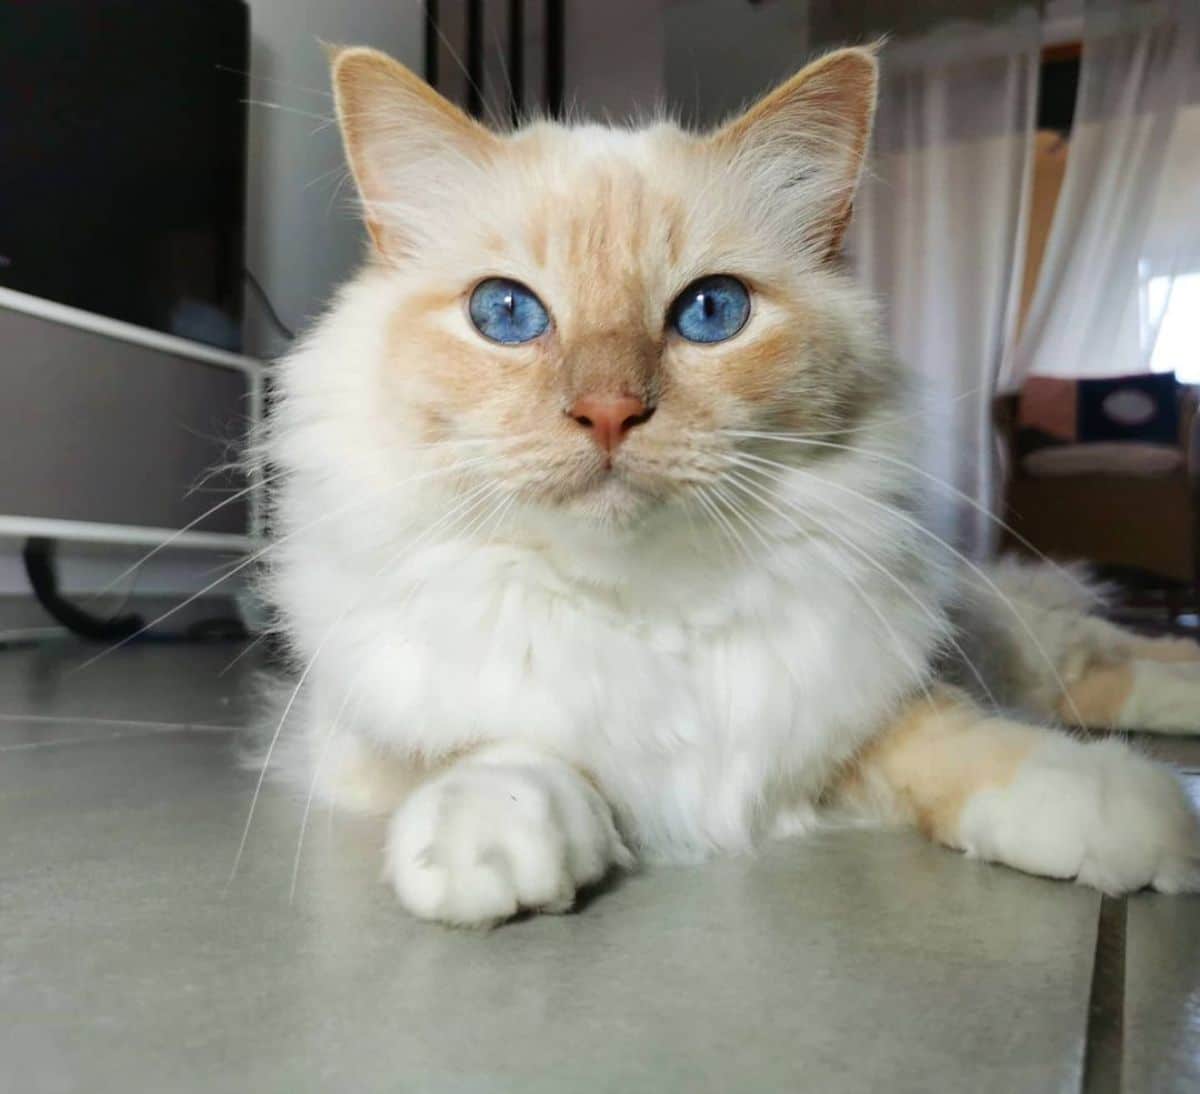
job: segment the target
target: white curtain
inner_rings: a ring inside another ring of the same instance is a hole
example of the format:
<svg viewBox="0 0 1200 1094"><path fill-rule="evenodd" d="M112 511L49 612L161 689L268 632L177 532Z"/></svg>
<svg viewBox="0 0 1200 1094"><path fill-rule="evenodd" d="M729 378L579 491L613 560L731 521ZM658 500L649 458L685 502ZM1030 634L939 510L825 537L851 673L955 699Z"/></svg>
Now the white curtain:
<svg viewBox="0 0 1200 1094"><path fill-rule="evenodd" d="M1176 373L1180 380L1200 385L1200 2L1177 15L1180 64L1186 69L1178 74L1175 89L1179 100L1145 240L1139 258L1139 362L1144 367Z"/></svg>
<svg viewBox="0 0 1200 1094"><path fill-rule="evenodd" d="M1197 73L1200 68L1200 0L1086 0L1080 81L1066 171L1038 281L1021 341L1005 371L1004 386L1017 387L1024 375L1109 376L1150 370L1164 323L1191 310L1170 306L1182 276L1200 271L1200 176L1196 175L1200 114L1196 113Z"/></svg>
<svg viewBox="0 0 1200 1094"><path fill-rule="evenodd" d="M922 414L923 466L988 509L994 509L997 480L991 406L998 374L1013 336L1019 295L1032 158L1041 40L1037 11L1031 4L1000 24L948 26L917 41L891 41L882 55L883 72L874 154L856 206L849 253L861 279L884 299L892 341L902 360L925 379L926 405ZM937 490L933 517L938 531L974 555L988 554L997 540L992 520L947 492Z"/></svg>

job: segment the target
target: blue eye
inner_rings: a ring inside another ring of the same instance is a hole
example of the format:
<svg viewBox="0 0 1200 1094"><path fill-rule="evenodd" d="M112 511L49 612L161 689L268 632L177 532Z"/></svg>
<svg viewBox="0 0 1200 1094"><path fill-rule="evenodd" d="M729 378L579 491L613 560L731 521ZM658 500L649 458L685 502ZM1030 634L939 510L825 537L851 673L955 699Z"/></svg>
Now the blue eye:
<svg viewBox="0 0 1200 1094"><path fill-rule="evenodd" d="M469 304L469 316L477 330L488 339L502 344L515 344L531 341L545 332L549 325L549 317L545 308L532 291L516 281L495 278L482 281L473 291Z"/></svg>
<svg viewBox="0 0 1200 1094"><path fill-rule="evenodd" d="M671 325L685 339L698 343L713 343L727 340L739 332L746 323L750 309L749 293L745 285L735 278L725 275L713 275L696 280L684 290L672 305L670 316Z"/></svg>

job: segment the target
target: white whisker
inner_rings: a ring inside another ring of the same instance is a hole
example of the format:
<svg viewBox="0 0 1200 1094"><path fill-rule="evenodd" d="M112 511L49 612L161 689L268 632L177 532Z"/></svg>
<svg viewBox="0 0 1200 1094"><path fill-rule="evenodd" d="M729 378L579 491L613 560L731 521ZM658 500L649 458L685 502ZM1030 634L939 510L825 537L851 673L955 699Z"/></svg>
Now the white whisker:
<svg viewBox="0 0 1200 1094"><path fill-rule="evenodd" d="M319 114L275 102L252 99L242 100L245 105L276 111L319 121L328 124L331 120L328 115Z"/></svg>
<svg viewBox="0 0 1200 1094"><path fill-rule="evenodd" d="M262 547L220 577L206 584L198 591L134 632L74 667L71 672L81 671L124 646L185 608L236 574L242 571L295 536L311 528L377 499L379 495L395 490L414 481L454 473L486 461L479 459L428 472L424 472L388 486L325 513L304 525Z"/></svg>
<svg viewBox="0 0 1200 1094"><path fill-rule="evenodd" d="M124 579L178 540L182 536L226 506L235 502L267 484L270 479L262 479L251 484L219 502L157 544L152 549L122 571L98 591L97 595L103 595Z"/></svg>
<svg viewBox="0 0 1200 1094"><path fill-rule="evenodd" d="M994 523L997 527L1006 532L1041 561L1072 581L1073 577L1058 563L1046 555L1013 527L991 512L989 508L952 484L914 463L867 448L859 448L830 441L813 438L806 435L762 431L726 430L730 436L840 450L853 453L898 467L915 474L943 490L956 499L965 503Z"/></svg>
<svg viewBox="0 0 1200 1094"><path fill-rule="evenodd" d="M294 901L301 863L304 843L317 785L331 746L339 730L342 718L351 697L354 693L354 687L361 678L366 669L368 662L363 662L347 686L346 693L322 744L321 751L315 763L301 819L297 846L294 855L289 892L289 906Z"/></svg>
<svg viewBox="0 0 1200 1094"><path fill-rule="evenodd" d="M890 581L921 611L924 616L940 630L946 630L946 621L931 609L910 587L863 548L808 512L804 512L805 518L816 524L823 534L830 535L855 553ZM982 674L954 636L947 631L945 639L956 651L970 670L993 706L1000 706ZM783 513L759 494L759 502L766 505L798 531L803 531ZM741 481L745 490L749 484L736 472L731 472L731 481ZM738 463L747 470L767 474L765 469ZM781 501L799 509L791 499L780 497ZM812 538L811 543L820 548L825 546ZM835 562L834 556L822 550L831 562ZM866 527L860 522L854 521L859 528Z"/></svg>
<svg viewBox="0 0 1200 1094"><path fill-rule="evenodd" d="M269 632L265 630L247 643L245 647L220 670L217 675L219 679L224 676L268 638Z"/></svg>
<svg viewBox="0 0 1200 1094"><path fill-rule="evenodd" d="M889 513L904 524L939 545L964 566L998 598L1023 630L1050 671L1061 693L1079 724L1086 724L1076 707L1058 668L1033 629L1010 599L978 565L942 537L897 507L873 498L864 493L801 468L792 467L743 452L744 458L783 468L790 473L818 481L827 487L853 496L873 507Z"/></svg>
<svg viewBox="0 0 1200 1094"><path fill-rule="evenodd" d="M830 549L817 538L809 536L809 543L820 551L831 565L844 577L882 626L892 641L898 653L908 666L918 685L923 691L928 701L933 703L926 679L928 670L918 665L907 653L895 629L857 579L845 568ZM827 534L831 534L870 562L874 562L867 553L819 522L814 520ZM763 500L756 491L752 492L744 482L739 483L732 473L728 478L731 483L739 485L742 490L762 504ZM777 514L799 531L803 531L777 509ZM891 576L881 564L875 563L885 575Z"/></svg>
<svg viewBox="0 0 1200 1094"><path fill-rule="evenodd" d="M712 484L706 488L702 488L698 494L714 521L726 537L735 555L739 554L748 564L753 565L753 558L749 553L744 542L722 511L712 495Z"/></svg>
<svg viewBox="0 0 1200 1094"><path fill-rule="evenodd" d="M358 607L366 593L372 587L369 582L364 584L359 596L344 607L315 648L292 691L272 734L253 793L242 835L226 885L226 892L236 876L249 835L257 805L270 763L283 728L307 680L329 640L351 611ZM444 517L429 528L411 544L407 544L387 560L371 577L377 578L394 565L397 559L435 533L448 517ZM477 492L494 487L493 483L484 483L469 494L468 498L474 497ZM461 502L449 514L456 514L465 502ZM491 492L484 494L485 498L491 496Z"/></svg>

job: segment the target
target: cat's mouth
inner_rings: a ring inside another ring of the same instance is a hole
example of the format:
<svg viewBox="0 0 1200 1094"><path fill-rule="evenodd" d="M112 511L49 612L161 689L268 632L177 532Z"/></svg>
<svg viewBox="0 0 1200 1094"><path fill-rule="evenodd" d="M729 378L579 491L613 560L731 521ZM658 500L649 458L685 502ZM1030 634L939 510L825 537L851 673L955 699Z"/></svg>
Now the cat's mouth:
<svg viewBox="0 0 1200 1094"><path fill-rule="evenodd" d="M647 499L642 491L637 489L619 468L610 465L593 476L589 484L578 490L569 503L570 508L581 515L606 522L616 521L626 523L645 512Z"/></svg>
<svg viewBox="0 0 1200 1094"><path fill-rule="evenodd" d="M630 470L626 464L616 460L611 455L599 458L589 466L581 470L569 487L568 492L572 497L580 498L599 493L618 492L628 489L631 484Z"/></svg>
<svg viewBox="0 0 1200 1094"><path fill-rule="evenodd" d="M664 485L647 469L622 454L600 457L565 490L559 498L560 506L573 514L605 523L630 524L642 517L664 500Z"/></svg>
<svg viewBox="0 0 1200 1094"><path fill-rule="evenodd" d="M679 487L661 459L623 450L612 453L577 451L558 453L550 458L524 458L505 475L509 487L529 503L539 508L601 523L630 525L676 495Z"/></svg>

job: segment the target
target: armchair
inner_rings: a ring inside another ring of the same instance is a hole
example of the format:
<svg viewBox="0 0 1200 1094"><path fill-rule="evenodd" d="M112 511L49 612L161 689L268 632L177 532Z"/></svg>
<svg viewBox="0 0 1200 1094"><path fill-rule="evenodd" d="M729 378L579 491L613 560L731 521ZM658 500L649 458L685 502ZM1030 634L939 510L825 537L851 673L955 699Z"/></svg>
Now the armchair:
<svg viewBox="0 0 1200 1094"><path fill-rule="evenodd" d="M1004 520L1042 552L1061 559L1081 559L1104 565L1132 568L1183 586L1195 597L1200 591L1200 421L1196 389L1179 387L1179 433L1176 445L1130 443L1068 444L1031 452L1022 444L1018 418L1019 395L1002 395L995 402L995 418L1004 451L1006 478ZM1006 546L1020 552L1024 547L1006 533Z"/></svg>

